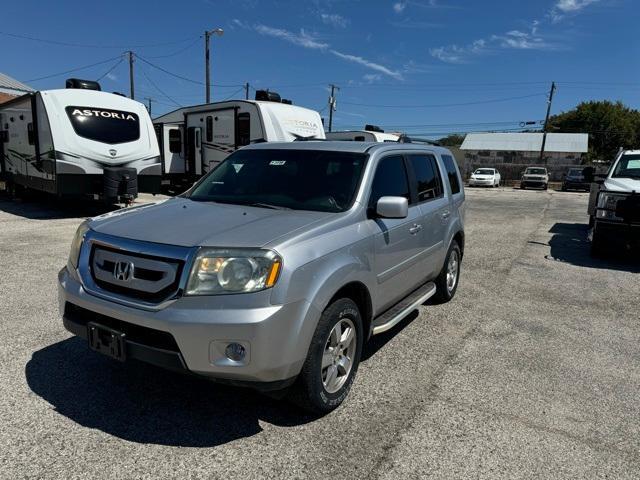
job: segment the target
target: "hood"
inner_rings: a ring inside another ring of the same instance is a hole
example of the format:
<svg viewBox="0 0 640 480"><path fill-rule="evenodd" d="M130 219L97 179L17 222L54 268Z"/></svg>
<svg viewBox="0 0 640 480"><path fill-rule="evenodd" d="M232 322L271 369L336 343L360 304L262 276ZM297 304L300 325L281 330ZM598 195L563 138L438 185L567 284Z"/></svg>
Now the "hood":
<svg viewBox="0 0 640 480"><path fill-rule="evenodd" d="M129 239L187 247L197 246L226 247L261 247L279 238L331 217L332 213L301 211L277 210L254 207L204 202L197 202L182 198L175 198L163 202L125 209L107 214L91 219L89 226L97 232Z"/></svg>
<svg viewBox="0 0 640 480"><path fill-rule="evenodd" d="M604 185L604 189L608 191L617 192L626 192L630 193L634 191L636 192L640 192L640 179L624 178L606 178Z"/></svg>

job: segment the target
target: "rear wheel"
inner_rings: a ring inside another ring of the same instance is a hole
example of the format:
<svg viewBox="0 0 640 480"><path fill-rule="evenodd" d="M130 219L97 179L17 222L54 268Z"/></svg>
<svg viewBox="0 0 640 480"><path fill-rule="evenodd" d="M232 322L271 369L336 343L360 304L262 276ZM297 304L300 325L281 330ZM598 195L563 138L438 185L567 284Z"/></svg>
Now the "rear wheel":
<svg viewBox="0 0 640 480"><path fill-rule="evenodd" d="M436 303L445 303L451 300L455 295L458 286L460 274L462 254L458 242L453 240L447 254L443 268L435 281L437 290L433 298Z"/></svg>
<svg viewBox="0 0 640 480"><path fill-rule="evenodd" d="M326 413L336 408L344 401L352 385L359 365L363 341L363 330L361 317L358 307L351 299L344 298L335 301L325 309L314 333L308 353L300 375L291 392L291 400L306 410L322 414Z"/></svg>

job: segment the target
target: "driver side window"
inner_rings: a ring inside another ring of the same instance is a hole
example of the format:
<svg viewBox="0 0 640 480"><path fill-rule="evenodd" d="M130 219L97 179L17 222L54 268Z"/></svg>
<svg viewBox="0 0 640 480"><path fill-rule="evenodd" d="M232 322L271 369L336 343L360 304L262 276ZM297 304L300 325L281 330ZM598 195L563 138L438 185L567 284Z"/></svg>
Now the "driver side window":
<svg viewBox="0 0 640 480"><path fill-rule="evenodd" d="M405 197L411 203L408 179L403 156L391 156L382 159L378 164L372 185L369 206L371 208L375 208L378 200L384 196L394 196Z"/></svg>

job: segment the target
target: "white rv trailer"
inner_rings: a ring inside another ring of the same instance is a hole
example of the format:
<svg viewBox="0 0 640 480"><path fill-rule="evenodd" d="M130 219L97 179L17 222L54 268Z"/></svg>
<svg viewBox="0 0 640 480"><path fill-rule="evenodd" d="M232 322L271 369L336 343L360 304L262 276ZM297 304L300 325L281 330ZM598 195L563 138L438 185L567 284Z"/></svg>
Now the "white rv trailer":
<svg viewBox="0 0 640 480"><path fill-rule="evenodd" d="M160 155L151 120L144 106L140 103L120 95L100 91L97 83L72 79L67 82L67 89L49 90L30 93L0 105L0 177L13 188L38 190L61 196L87 196L108 201L130 201L140 192L156 193L160 191L161 170Z"/></svg>
<svg viewBox="0 0 640 480"><path fill-rule="evenodd" d="M386 133L381 129L373 125L366 125L364 130L339 131L331 132L327 132L326 135L327 140L357 141L360 142L397 142L400 138L400 134Z"/></svg>
<svg viewBox="0 0 640 480"><path fill-rule="evenodd" d="M154 124L162 158L163 172L163 186L182 188L189 185L213 168L229 155L243 146L259 142L291 141L310 138L325 139L322 120L318 112L288 103L280 103L277 94L275 101L247 100L233 100L180 108L154 119Z"/></svg>

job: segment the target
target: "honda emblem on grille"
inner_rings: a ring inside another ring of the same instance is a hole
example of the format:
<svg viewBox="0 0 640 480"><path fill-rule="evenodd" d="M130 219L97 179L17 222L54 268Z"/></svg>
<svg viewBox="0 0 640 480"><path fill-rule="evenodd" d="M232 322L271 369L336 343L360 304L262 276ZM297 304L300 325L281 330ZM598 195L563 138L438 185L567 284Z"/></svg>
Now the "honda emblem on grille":
<svg viewBox="0 0 640 480"><path fill-rule="evenodd" d="M112 157L115 157L117 155L117 151L114 149L110 149L109 152Z"/></svg>
<svg viewBox="0 0 640 480"><path fill-rule="evenodd" d="M132 278L134 270L134 263L127 261L118 261L115 265L113 275L115 279L120 281L127 282Z"/></svg>

